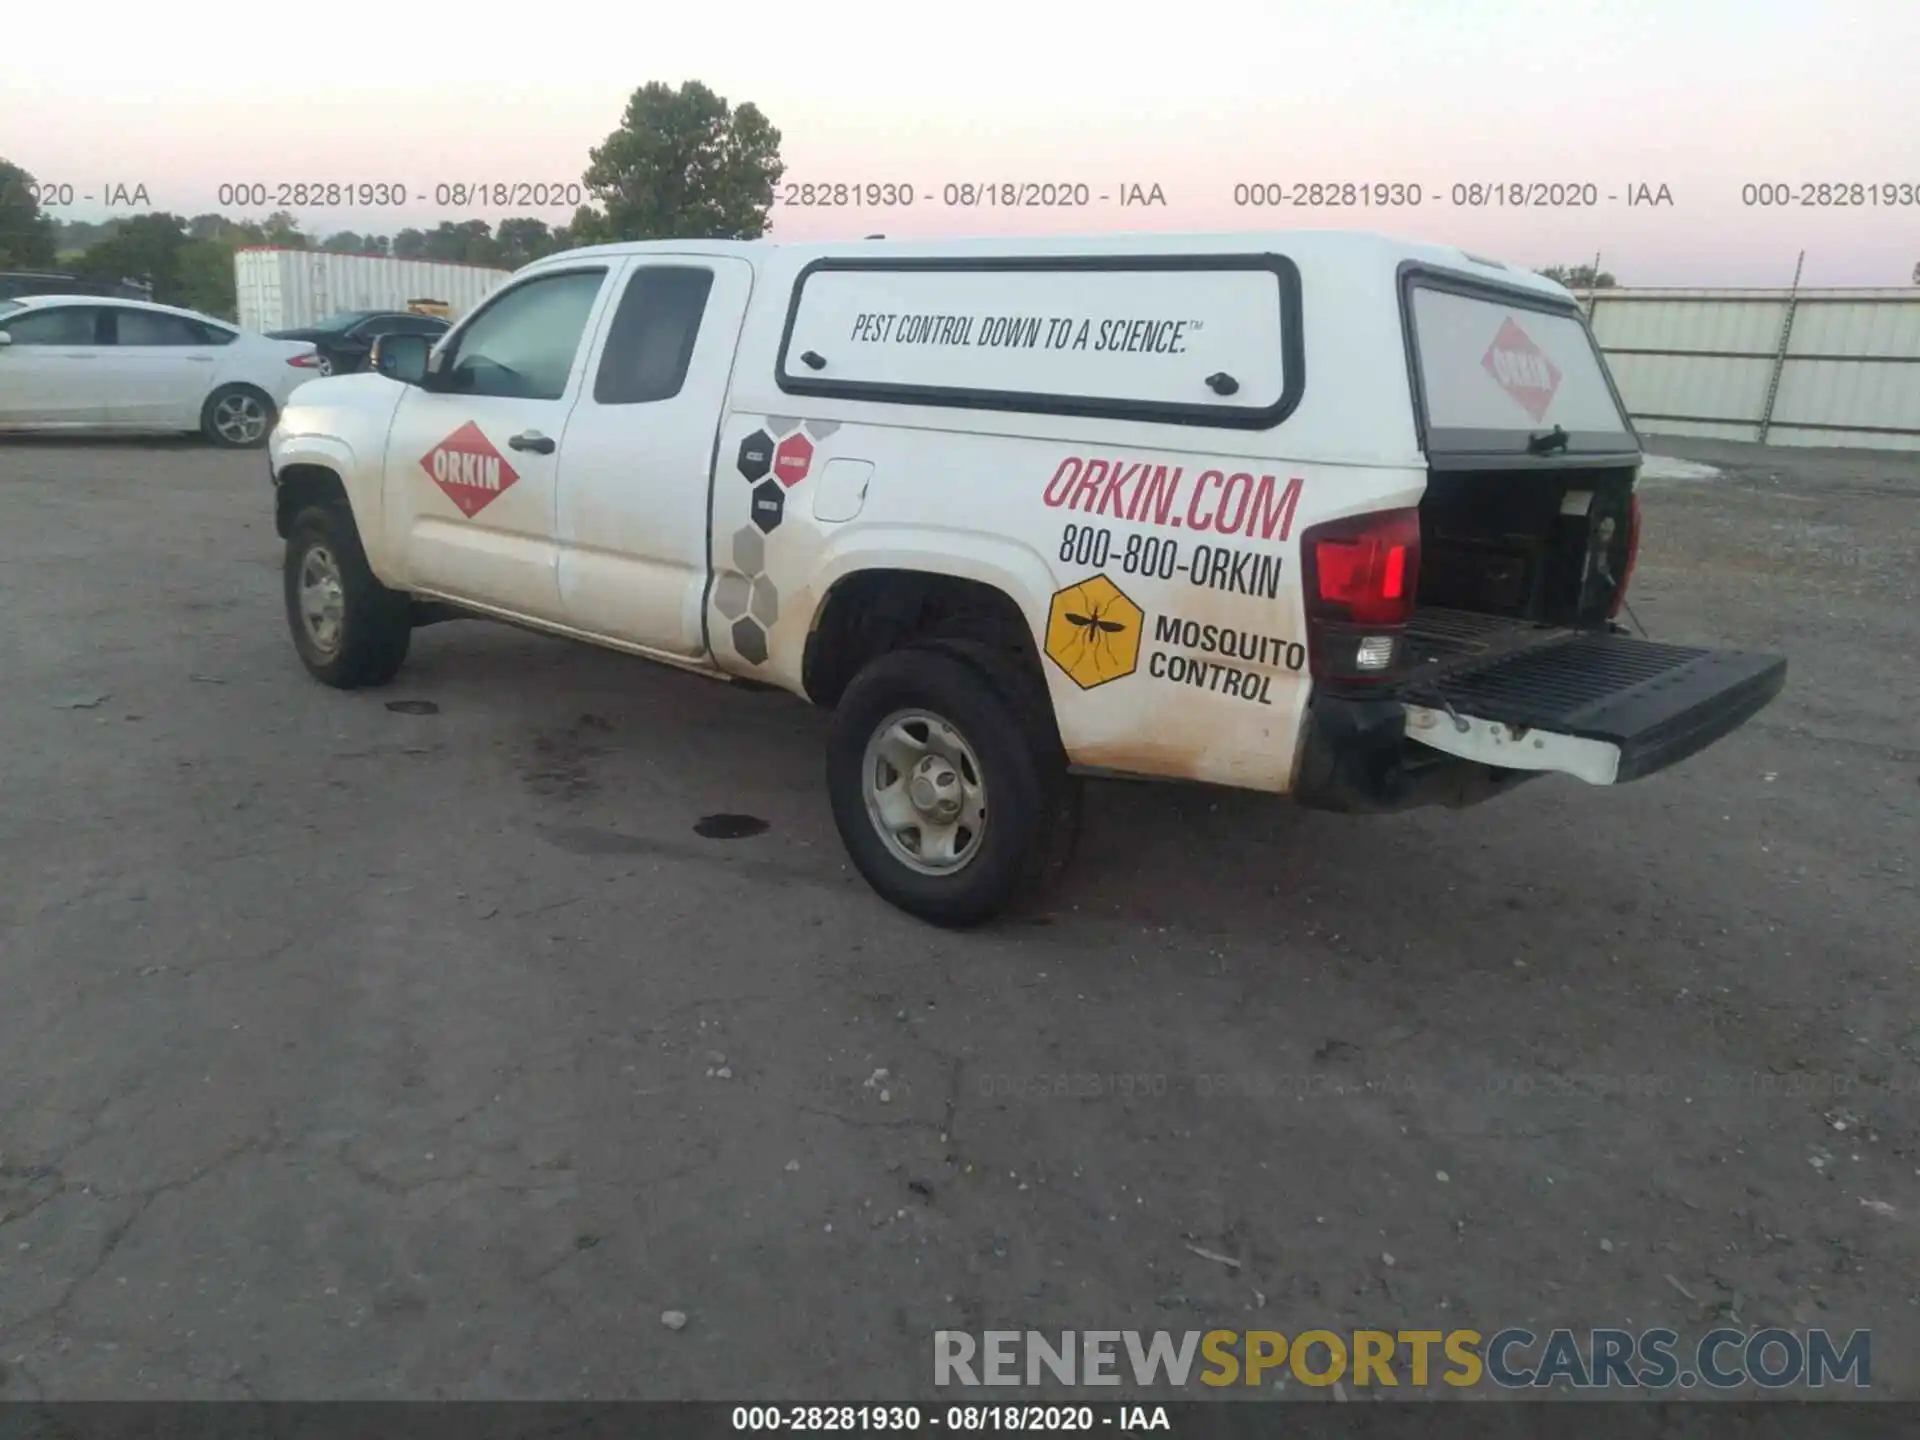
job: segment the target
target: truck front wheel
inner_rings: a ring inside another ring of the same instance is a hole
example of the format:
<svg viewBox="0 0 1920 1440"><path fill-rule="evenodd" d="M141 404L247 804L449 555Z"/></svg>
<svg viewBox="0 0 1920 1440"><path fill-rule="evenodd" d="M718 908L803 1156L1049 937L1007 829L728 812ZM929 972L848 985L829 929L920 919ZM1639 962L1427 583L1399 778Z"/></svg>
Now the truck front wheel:
<svg viewBox="0 0 1920 1440"><path fill-rule="evenodd" d="M1069 775L1038 686L1014 665L958 645L897 650L870 663L850 684L835 711L828 747L827 788L837 827L854 866L883 899L929 923L951 927L975 925L1036 898L1065 866L1079 822L1079 784Z"/></svg>
<svg viewBox="0 0 1920 1440"><path fill-rule="evenodd" d="M318 505L301 510L289 528L284 567L285 607L296 651L309 674L331 687L347 689L386 684L400 670L409 648L411 628L407 597L382 585L372 573L351 518L335 506Z"/></svg>

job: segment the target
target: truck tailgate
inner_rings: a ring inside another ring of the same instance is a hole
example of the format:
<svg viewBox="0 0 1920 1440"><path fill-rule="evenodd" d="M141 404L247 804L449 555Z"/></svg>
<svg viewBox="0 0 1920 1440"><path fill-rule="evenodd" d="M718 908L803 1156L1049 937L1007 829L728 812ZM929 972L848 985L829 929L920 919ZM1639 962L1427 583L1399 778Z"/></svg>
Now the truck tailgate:
<svg viewBox="0 0 1920 1440"><path fill-rule="evenodd" d="M1669 645L1622 635L1544 631L1481 659L1455 652L1407 693L1407 737L1449 754L1515 769L1564 771L1595 784L1625 783L1676 764L1732 731L1767 705L1784 686L1787 662L1780 656Z"/></svg>

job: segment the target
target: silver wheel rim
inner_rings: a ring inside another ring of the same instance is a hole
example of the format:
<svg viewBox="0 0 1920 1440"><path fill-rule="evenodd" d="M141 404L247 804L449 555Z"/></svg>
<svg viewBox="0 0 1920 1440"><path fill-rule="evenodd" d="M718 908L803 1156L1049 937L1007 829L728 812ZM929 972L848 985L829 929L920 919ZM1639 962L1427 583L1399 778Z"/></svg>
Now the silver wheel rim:
<svg viewBox="0 0 1920 1440"><path fill-rule="evenodd" d="M973 750L959 730L943 718L921 710L896 711L876 727L865 749L861 779L867 811L875 830L896 860L919 874L946 876L965 868L979 854L987 821L986 780Z"/></svg>
<svg viewBox="0 0 1920 1440"><path fill-rule="evenodd" d="M333 372L333 367L330 358L323 355L318 358L316 367L320 376L330 376Z"/></svg>
<svg viewBox="0 0 1920 1440"><path fill-rule="evenodd" d="M301 561L298 580L300 614L305 630L314 648L324 654L331 654L339 648L344 621L344 593L339 566L328 548L323 545L315 545L307 550Z"/></svg>
<svg viewBox="0 0 1920 1440"><path fill-rule="evenodd" d="M235 394L224 397L216 404L213 418L216 431L224 439L236 445L248 445L257 441L267 428L266 408L257 397L246 394Z"/></svg>

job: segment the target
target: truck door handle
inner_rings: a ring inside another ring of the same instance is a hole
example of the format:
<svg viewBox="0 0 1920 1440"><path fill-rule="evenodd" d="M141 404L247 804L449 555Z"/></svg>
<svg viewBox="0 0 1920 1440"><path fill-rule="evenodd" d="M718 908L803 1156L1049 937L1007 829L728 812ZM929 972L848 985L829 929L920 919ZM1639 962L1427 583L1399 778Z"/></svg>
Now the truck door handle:
<svg viewBox="0 0 1920 1440"><path fill-rule="evenodd" d="M556 441L536 431L528 431L510 438L508 442L510 448L542 454L550 454L556 449Z"/></svg>

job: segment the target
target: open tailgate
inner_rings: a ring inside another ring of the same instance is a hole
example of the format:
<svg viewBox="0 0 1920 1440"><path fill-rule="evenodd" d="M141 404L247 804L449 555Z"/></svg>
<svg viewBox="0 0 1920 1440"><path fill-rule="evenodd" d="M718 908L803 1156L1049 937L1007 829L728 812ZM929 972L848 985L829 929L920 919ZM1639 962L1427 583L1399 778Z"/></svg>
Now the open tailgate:
<svg viewBox="0 0 1920 1440"><path fill-rule="evenodd" d="M1475 642L1458 623L1479 618L1444 612L1415 618L1413 639L1427 651L1427 670L1407 693L1407 737L1450 755L1511 769L1560 771L1594 784L1624 783L1660 771L1696 753L1744 723L1780 693L1788 662L1781 656L1678 646L1609 633L1536 630L1501 643Z"/></svg>

